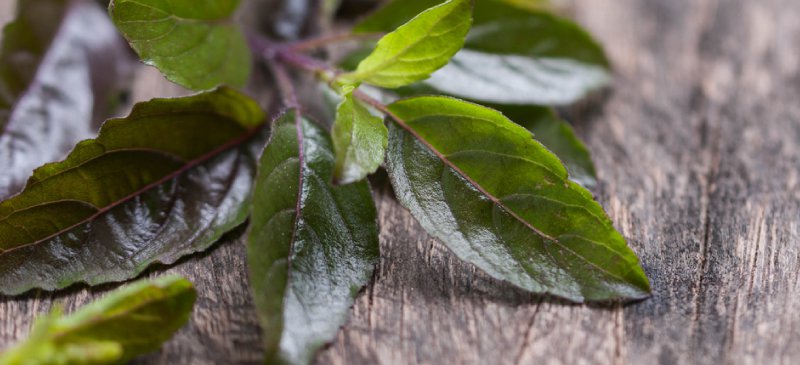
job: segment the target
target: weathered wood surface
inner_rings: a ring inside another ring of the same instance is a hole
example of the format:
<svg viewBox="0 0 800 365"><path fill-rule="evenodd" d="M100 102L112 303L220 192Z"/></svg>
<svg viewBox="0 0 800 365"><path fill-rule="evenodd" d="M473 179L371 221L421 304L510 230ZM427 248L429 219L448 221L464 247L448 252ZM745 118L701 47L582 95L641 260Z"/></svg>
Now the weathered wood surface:
<svg viewBox="0 0 800 365"><path fill-rule="evenodd" d="M789 0L596 0L574 2L574 16L604 42L617 71L613 91L604 103L587 103L568 112L591 147L600 175L599 199L640 258L654 288L653 298L632 305L580 306L529 295L490 278L458 260L440 244L426 235L380 181L377 193L380 212L382 258L374 279L358 298L348 322L332 345L318 356L318 364L559 363L690 363L795 364L800 362L800 76L800 2ZM159 352L136 361L141 364L259 364L259 332L247 287L242 244L233 234L206 255L190 258L165 271L186 274L199 288L199 301L190 324ZM78 289L58 294L40 293L21 299L0 298L0 348L25 336L33 316L48 309L53 300L63 300L70 310L98 295L101 289ZM176 92L151 71L139 78L136 99ZM7 20L8 0L0 0L0 20Z"/></svg>

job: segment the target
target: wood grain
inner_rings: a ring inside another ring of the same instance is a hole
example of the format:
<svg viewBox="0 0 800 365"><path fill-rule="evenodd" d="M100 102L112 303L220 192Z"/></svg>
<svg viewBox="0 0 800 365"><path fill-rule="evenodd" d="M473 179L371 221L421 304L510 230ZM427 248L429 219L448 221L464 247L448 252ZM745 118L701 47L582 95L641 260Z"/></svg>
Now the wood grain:
<svg viewBox="0 0 800 365"><path fill-rule="evenodd" d="M611 93L564 111L590 146L600 174L599 200L640 258L654 288L653 298L629 305L580 306L530 295L491 279L468 264L461 263L442 245L428 236L392 196L383 176L375 179L381 226L381 261L371 284L363 291L334 343L317 357L318 364L461 364L598 363L603 364L676 363L795 364L800 362L800 58L800 3L792 0L595 0L570 2L573 15L605 44L617 73ZM260 335L247 286L242 245L235 232L205 255L190 258L164 271L186 274L199 288L199 301L190 324L159 352L137 360L141 364L260 364ZM34 314L46 311L54 300L63 300L69 310L97 296L104 288L55 294L36 293L24 298L0 298L0 348L25 336ZM180 93L151 70L139 75L136 99ZM9 0L0 0L0 9L7 9Z"/></svg>

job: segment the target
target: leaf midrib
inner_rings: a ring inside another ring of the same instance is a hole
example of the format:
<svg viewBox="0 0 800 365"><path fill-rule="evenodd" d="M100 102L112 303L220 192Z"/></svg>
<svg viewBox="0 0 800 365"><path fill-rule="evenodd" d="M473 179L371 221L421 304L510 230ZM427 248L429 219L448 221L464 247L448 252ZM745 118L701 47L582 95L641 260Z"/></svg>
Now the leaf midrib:
<svg viewBox="0 0 800 365"><path fill-rule="evenodd" d="M466 174L430 144L410 129L405 127L403 122L397 122L399 126L408 132L435 154L443 163L456 172L482 194L488 198L494 204L530 230L542 238L550 241L579 258L591 266L602 272L623 282L627 282L624 278L601 267L562 243L559 239L551 236L543 232L522 218L516 213L502 203L498 198L491 194ZM596 241L588 240L587 241L597 244ZM601 245L601 247L607 247L607 245Z"/></svg>
<svg viewBox="0 0 800 365"><path fill-rule="evenodd" d="M295 213L295 218L293 224L286 261L286 286L284 289L281 305L282 311L286 306L288 298L286 294L291 286L292 274L292 268L294 251L297 234L302 217L302 207L305 161L303 118L298 107L293 110L294 116L294 125L296 134L298 149L298 186L296 198ZM282 340L284 331L281 327L278 338L278 347ZM283 321L283 314L280 319Z"/></svg>
<svg viewBox="0 0 800 365"><path fill-rule="evenodd" d="M0 251L0 257L6 254L23 248L40 244L91 221L106 213L112 209L136 197L153 188L165 183L170 180L234 147L239 145L255 135L260 129L260 127L255 127L247 130L243 134L208 152L195 159L188 161L178 169L124 197L104 207L102 207L94 214L70 226L60 230L50 235L32 242L10 248Z"/></svg>
<svg viewBox="0 0 800 365"><path fill-rule="evenodd" d="M570 248L564 245L557 239L541 231L523 219L482 187L448 159L429 143L418 134L402 119L385 107L380 110L387 114L399 126L410 134L432 152L444 163L459 174L463 178L480 192L492 201L498 207L517 220L529 229L541 237L551 241L600 271L625 283L625 279L599 266L585 257L579 254ZM363 95L358 89L355 92Z"/></svg>

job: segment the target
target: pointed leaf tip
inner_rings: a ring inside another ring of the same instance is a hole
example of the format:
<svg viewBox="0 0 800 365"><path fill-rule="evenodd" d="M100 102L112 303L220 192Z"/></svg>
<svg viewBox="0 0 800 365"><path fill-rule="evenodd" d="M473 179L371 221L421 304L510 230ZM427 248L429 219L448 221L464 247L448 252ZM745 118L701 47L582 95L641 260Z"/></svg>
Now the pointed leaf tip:
<svg viewBox="0 0 800 365"><path fill-rule="evenodd" d="M455 254L482 269L490 275L535 293L548 293L577 302L619 299L639 299L650 295L649 283L636 257L590 192L569 180L566 170L557 157L532 138L530 132L512 122L496 111L477 105L446 97L418 97L399 101L388 107L399 120L391 123L387 164L392 184L399 199L429 233L443 241Z"/></svg>

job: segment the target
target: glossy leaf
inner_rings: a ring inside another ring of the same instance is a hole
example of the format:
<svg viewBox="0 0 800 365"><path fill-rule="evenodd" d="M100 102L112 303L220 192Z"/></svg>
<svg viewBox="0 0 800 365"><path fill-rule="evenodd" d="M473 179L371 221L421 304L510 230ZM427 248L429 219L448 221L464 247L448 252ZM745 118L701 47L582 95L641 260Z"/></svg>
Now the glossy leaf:
<svg viewBox="0 0 800 365"><path fill-rule="evenodd" d="M387 166L397 196L429 233L443 241L458 257L475 265L494 277L536 293L548 293L574 301L644 298L649 294L649 284L634 254L588 191L568 179L567 173L557 157L533 139L529 132L491 109L445 97L422 97L398 101L389 107L395 118L403 121L407 129L391 122Z"/></svg>
<svg viewBox="0 0 800 365"><path fill-rule="evenodd" d="M433 74L425 83L442 92L469 99L505 104L562 105L572 103L590 92L607 84L610 79L608 61L600 45L587 33L574 23L543 10L517 6L507 0L476 0L473 25L466 39L463 50L454 56L450 64ZM395 0L356 27L356 31L365 32L387 31L422 7L440 2L436 0Z"/></svg>
<svg viewBox="0 0 800 365"><path fill-rule="evenodd" d="M470 0L450 0L444 3L424 11L378 41L374 51L360 62L355 71L341 76L339 81L353 83L364 82L374 85L389 88L401 87L427 78L435 71L445 65L456 52L461 48L472 21L472 5Z"/></svg>
<svg viewBox="0 0 800 365"><path fill-rule="evenodd" d="M383 161L388 141L388 132L383 122L382 118L372 115L370 111L353 98L352 94L347 94L337 108L336 120L332 129L333 144L336 155L336 162L334 172L334 182L345 184L361 180L378 169Z"/></svg>
<svg viewBox="0 0 800 365"><path fill-rule="evenodd" d="M9 365L46 364L117 364L124 363L141 354L155 351L189 320L196 297L195 290L190 282L180 277L170 276L148 281L140 281L110 293L103 298L82 308L70 315L62 317L59 310L40 318L34 326L28 340L0 355L0 364Z"/></svg>
<svg viewBox="0 0 800 365"><path fill-rule="evenodd" d="M570 179L584 187L591 189L596 186L597 182L596 172L589 151L584 144L576 135L571 126L556 115L553 110L549 108L533 106L493 105L492 107L501 112L508 118L532 132L535 139L546 147L560 159L568 171Z"/></svg>
<svg viewBox="0 0 800 365"><path fill-rule="evenodd" d="M171 263L184 255L204 250L227 231L242 223L246 219L259 133L264 116L258 105L247 97L224 87L215 91L178 99L157 99L136 105L128 118L108 120L96 139L81 142L64 161L46 165L36 170L22 193L0 203L0 293L17 294L32 288L58 289L80 281L92 284L130 279L154 262Z"/></svg>
<svg viewBox="0 0 800 365"><path fill-rule="evenodd" d="M170 80L188 88L196 90L205 90L221 84L243 86L249 77L251 65L250 51L242 31L231 19L239 4L239 0L113 0L109 7L113 21L145 63L155 66Z"/></svg>
<svg viewBox="0 0 800 365"><path fill-rule="evenodd" d="M357 293L369 280L378 260L378 233L375 207L366 181L337 186L330 185L335 164L332 143L326 132L291 110L274 122L272 137L261 158L248 239L248 263L255 302L263 327L267 363L309 364L318 349L334 338L339 328L345 321Z"/></svg>
<svg viewBox="0 0 800 365"><path fill-rule="evenodd" d="M96 125L108 115L121 88L125 85L132 61L127 55L127 48L102 10L95 2L60 0L28 0L19 2L16 19L4 28L0 50L0 172L0 200L20 191L33 169L47 162L62 159L77 142L92 135Z"/></svg>
<svg viewBox="0 0 800 365"><path fill-rule="evenodd" d="M513 105L487 104L485 105L503 113L507 117L516 123L524 127L534 134L534 138L559 157L569 172L571 180L589 189L595 188L597 182L596 171L589 152L583 142L578 138L570 125L558 117L551 108L529 105ZM398 90L398 94L405 96L418 96L431 95L437 93L432 88L419 85Z"/></svg>

